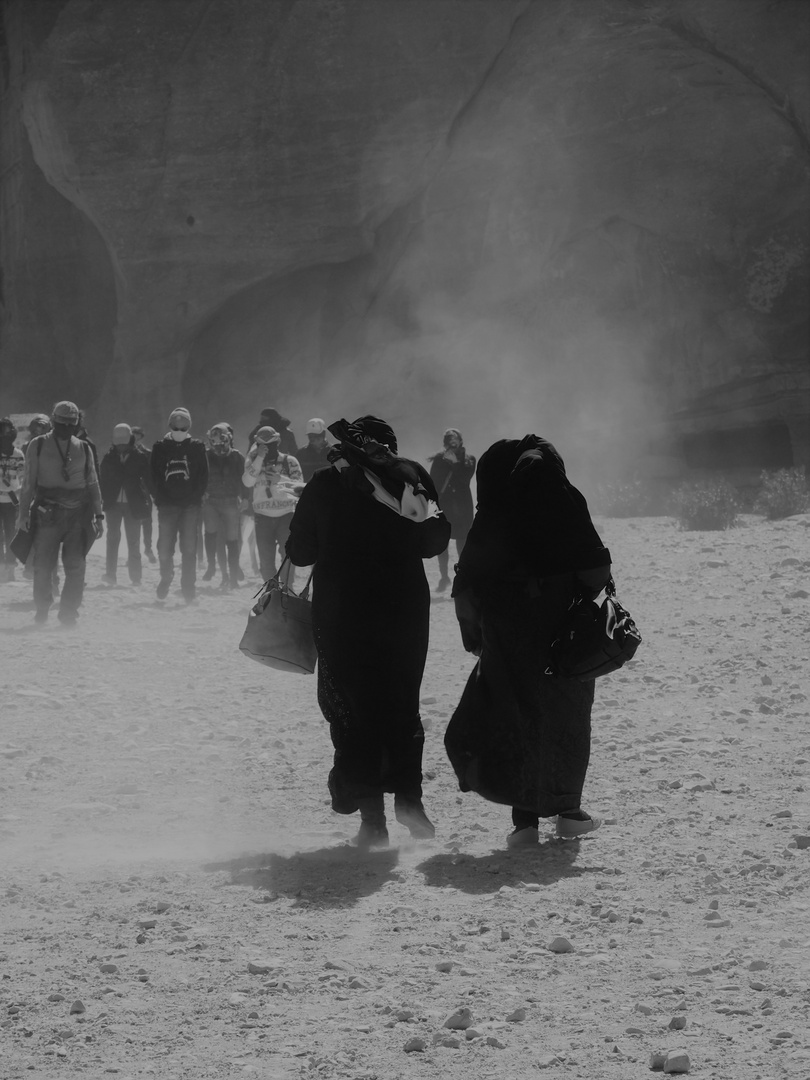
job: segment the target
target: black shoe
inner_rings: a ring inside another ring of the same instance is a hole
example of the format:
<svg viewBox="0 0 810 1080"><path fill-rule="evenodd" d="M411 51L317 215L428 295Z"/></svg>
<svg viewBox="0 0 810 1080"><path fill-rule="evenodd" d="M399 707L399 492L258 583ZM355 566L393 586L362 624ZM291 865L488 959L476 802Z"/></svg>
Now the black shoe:
<svg viewBox="0 0 810 1080"><path fill-rule="evenodd" d="M354 843L358 849L367 851L373 848L387 848L389 844L389 835L383 818L382 823L369 821L362 821Z"/></svg>
<svg viewBox="0 0 810 1080"><path fill-rule="evenodd" d="M168 595L171 582L162 578L158 584L156 590L157 599L164 600Z"/></svg>
<svg viewBox="0 0 810 1080"><path fill-rule="evenodd" d="M397 821L407 827L412 837L416 839L433 839L435 835L435 828L425 812L421 799L413 799L395 794L395 814Z"/></svg>
<svg viewBox="0 0 810 1080"><path fill-rule="evenodd" d="M202 580L207 581L211 580L215 576L216 570L216 566L209 565L206 571L202 576Z"/></svg>
<svg viewBox="0 0 810 1080"><path fill-rule="evenodd" d="M436 588L436 592L442 592L446 590L450 584L450 578L444 575L440 580Z"/></svg>
<svg viewBox="0 0 810 1080"><path fill-rule="evenodd" d="M157 558L154 553L151 549L150 549L145 552L146 557L151 565L157 563Z"/></svg>

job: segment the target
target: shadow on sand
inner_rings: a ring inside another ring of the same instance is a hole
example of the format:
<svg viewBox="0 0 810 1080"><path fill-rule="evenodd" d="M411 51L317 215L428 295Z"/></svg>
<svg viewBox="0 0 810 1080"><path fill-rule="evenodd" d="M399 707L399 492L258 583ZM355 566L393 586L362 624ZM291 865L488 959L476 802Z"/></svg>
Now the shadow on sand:
<svg viewBox="0 0 810 1080"><path fill-rule="evenodd" d="M230 884L262 890L266 895L263 899L270 900L283 896L293 899L296 905L312 908L345 908L372 894L393 878L393 873L399 858L396 848L365 853L347 846L327 848L285 856L274 853L246 856L227 861L207 864L202 869L211 872L228 872L231 877Z"/></svg>
<svg viewBox="0 0 810 1080"><path fill-rule="evenodd" d="M561 879L578 877L597 868L575 865L580 852L580 842L548 840L530 848L503 851L481 856L472 856L461 853L443 853L432 856L416 867L425 875L425 882L428 886L439 887L451 886L470 894L496 893L503 886L517 887L522 884L534 883L543 886L550 885Z"/></svg>

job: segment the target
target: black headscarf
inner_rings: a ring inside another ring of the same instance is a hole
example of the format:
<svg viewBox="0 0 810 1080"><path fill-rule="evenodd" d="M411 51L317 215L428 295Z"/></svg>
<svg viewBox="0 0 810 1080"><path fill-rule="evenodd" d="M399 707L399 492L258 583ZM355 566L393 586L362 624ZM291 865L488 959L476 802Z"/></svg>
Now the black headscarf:
<svg viewBox="0 0 810 1080"><path fill-rule="evenodd" d="M531 433L518 440L499 440L481 456L476 473L478 498L476 518L468 542L460 561L462 568L467 561L496 566L499 556L511 564L523 566L528 573L543 575L603 565L609 561L609 555L592 524L586 501L582 495L568 480L563 461L553 444Z"/></svg>
<svg viewBox="0 0 810 1080"><path fill-rule="evenodd" d="M371 493L372 487L361 470L372 472L380 481L383 487L398 500L402 497L405 483L409 483L417 493L423 494L430 500L439 501L434 484L425 470L414 461L396 456L398 446L396 436L390 425L378 417L366 415L350 423L343 418L327 426L327 430L338 440L338 445L332 448L327 456L332 463L343 457L349 464L350 468L343 471L342 478L346 484ZM368 442L375 442L387 447L390 453L385 461L371 458L364 448Z"/></svg>

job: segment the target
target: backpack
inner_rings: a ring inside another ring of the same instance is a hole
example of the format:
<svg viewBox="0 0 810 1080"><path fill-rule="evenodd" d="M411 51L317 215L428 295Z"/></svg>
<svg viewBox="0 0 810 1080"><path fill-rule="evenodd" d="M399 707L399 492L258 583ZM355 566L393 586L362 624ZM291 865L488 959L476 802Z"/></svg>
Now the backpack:
<svg viewBox="0 0 810 1080"><path fill-rule="evenodd" d="M181 502L191 496L193 487L189 460L187 455L181 447L172 447L164 468L164 489L167 496L172 502Z"/></svg>

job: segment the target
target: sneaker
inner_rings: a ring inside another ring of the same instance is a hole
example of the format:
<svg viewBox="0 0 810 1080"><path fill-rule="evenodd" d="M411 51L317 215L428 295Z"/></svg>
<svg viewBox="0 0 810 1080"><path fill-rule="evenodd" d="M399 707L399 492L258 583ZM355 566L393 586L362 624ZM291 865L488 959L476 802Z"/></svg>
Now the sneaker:
<svg viewBox="0 0 810 1080"><path fill-rule="evenodd" d="M102 582L108 585L117 585L117 580L116 576L108 574L104 574L102 577Z"/></svg>
<svg viewBox="0 0 810 1080"><path fill-rule="evenodd" d="M397 821L407 827L412 837L416 839L433 839L435 835L435 827L428 817L420 799L410 799L395 795L395 814Z"/></svg>
<svg viewBox="0 0 810 1080"><path fill-rule="evenodd" d="M601 819L592 817L580 811L571 813L576 816L558 814L556 825L556 836L561 839L575 839L597 830L601 825Z"/></svg>
<svg viewBox="0 0 810 1080"><path fill-rule="evenodd" d="M507 847L511 849L518 848L527 847L539 844L539 829L531 826L517 829L507 836Z"/></svg>
<svg viewBox="0 0 810 1080"><path fill-rule="evenodd" d="M154 564L157 562L157 558L154 553L151 549L145 551L145 555L148 560L150 564Z"/></svg>
<svg viewBox="0 0 810 1080"><path fill-rule="evenodd" d="M171 583L169 580L161 579L158 584L156 590L157 599L164 600L168 595Z"/></svg>

